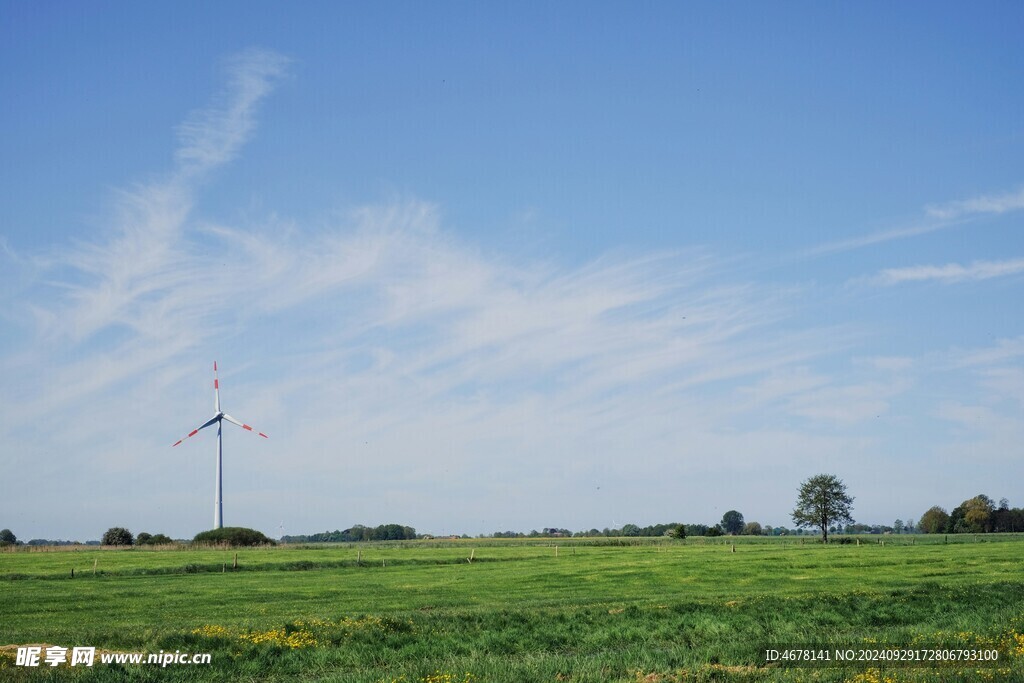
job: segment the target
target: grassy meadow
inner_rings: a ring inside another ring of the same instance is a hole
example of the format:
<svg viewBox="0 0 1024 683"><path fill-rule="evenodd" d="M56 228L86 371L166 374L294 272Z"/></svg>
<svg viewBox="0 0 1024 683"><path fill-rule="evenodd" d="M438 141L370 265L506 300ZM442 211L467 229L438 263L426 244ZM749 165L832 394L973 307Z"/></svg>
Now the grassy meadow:
<svg viewBox="0 0 1024 683"><path fill-rule="evenodd" d="M824 546L807 539L622 539L420 541L395 543L238 549L18 549L0 554L0 680L142 681L146 680L345 681L372 683L441 683L558 681L653 683L675 681L1024 681L1024 541L1020 536L994 535L982 537L891 537ZM936 645L1001 648L999 666L849 668L765 665L761 650L807 643L852 647L882 643L920 647ZM213 662L205 666L96 664L92 667L16 667L13 644L95 646L101 652L210 652Z"/></svg>

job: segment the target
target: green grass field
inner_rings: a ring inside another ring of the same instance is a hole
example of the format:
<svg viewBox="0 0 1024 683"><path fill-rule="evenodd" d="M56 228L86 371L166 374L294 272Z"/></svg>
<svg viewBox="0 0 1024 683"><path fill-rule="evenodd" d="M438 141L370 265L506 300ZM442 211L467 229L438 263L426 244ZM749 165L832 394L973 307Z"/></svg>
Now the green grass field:
<svg viewBox="0 0 1024 683"><path fill-rule="evenodd" d="M213 661L207 666L96 664L92 667L17 667L13 648L0 649L0 679L108 681L176 680L327 681L438 683L553 681L593 682L726 681L1024 681L1024 538L995 536L950 539L893 537L843 545L780 539L722 539L657 540L634 545L573 539L555 542L501 541L416 542L237 550L238 569L233 571L235 550L149 550L71 549L0 552L0 645L38 644L97 647L101 652L210 652ZM880 669L764 665L762 649L815 642L852 647L884 643L920 647L940 644L1001 649L998 666L890 667Z"/></svg>

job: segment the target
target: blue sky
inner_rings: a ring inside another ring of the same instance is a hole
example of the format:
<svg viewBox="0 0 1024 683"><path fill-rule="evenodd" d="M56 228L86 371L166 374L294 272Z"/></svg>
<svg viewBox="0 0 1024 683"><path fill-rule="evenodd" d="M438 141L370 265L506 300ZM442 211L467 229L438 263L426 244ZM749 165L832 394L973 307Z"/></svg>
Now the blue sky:
<svg viewBox="0 0 1024 683"><path fill-rule="evenodd" d="M111 525L187 537L211 525L215 438L205 432L172 451L168 446L210 416L211 361L220 362L224 408L271 435L269 442L225 430L225 521L279 535L394 521L437 533L685 521L710 523L732 508L764 524L787 525L799 481L820 471L840 475L856 497L854 517L871 524L918 517L931 505L953 506L980 492L1018 504L1024 436L1024 169L1022 9L1014 3L877 5L644 3L372 4L181 3L158 5L2 2L0 11L0 388L0 426L5 466L0 522L22 538L96 538Z"/></svg>

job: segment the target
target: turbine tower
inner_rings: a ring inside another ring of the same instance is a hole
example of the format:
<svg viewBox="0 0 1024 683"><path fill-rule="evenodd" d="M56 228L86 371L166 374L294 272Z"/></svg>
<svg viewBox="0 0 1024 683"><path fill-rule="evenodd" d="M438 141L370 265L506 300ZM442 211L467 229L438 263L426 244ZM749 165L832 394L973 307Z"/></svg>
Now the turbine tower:
<svg viewBox="0 0 1024 683"><path fill-rule="evenodd" d="M217 424L217 450L214 513L214 529L223 528L222 463L222 422L226 420L248 431L253 432L264 438L268 438L266 434L256 431L249 425L239 421L221 411L219 392L219 382L217 372L217 364L214 360L214 375L215 413L213 417L171 446L175 447L205 428Z"/></svg>

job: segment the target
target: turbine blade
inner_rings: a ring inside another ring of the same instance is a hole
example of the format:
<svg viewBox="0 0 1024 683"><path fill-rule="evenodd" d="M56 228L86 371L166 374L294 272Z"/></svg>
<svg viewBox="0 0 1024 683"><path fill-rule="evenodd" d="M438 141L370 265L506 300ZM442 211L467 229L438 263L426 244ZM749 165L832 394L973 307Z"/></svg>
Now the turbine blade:
<svg viewBox="0 0 1024 683"><path fill-rule="evenodd" d="M185 440L193 436L203 429L216 423L220 419L220 415L219 413L213 417L172 445L174 447L180 444Z"/></svg>
<svg viewBox="0 0 1024 683"><path fill-rule="evenodd" d="M215 401L215 413L221 413L219 391L219 382L217 370L217 364L215 360L213 367L215 375L214 381Z"/></svg>
<svg viewBox="0 0 1024 683"><path fill-rule="evenodd" d="M255 433L264 438L269 438L265 433L260 432L249 425L241 422L226 414L223 414L223 419L224 419L236 425L241 427L246 430L251 431Z"/></svg>

